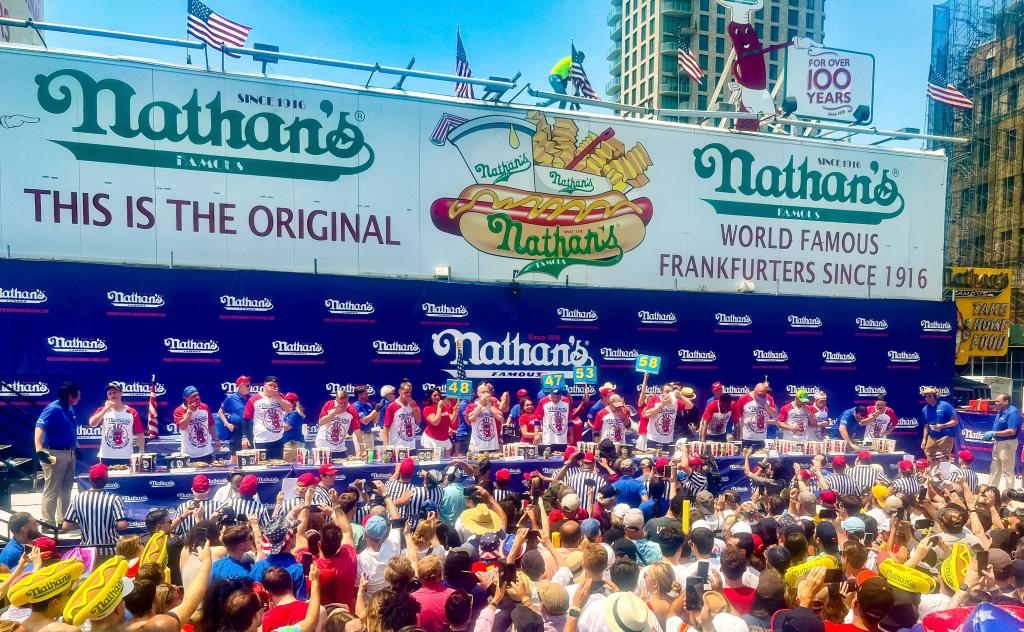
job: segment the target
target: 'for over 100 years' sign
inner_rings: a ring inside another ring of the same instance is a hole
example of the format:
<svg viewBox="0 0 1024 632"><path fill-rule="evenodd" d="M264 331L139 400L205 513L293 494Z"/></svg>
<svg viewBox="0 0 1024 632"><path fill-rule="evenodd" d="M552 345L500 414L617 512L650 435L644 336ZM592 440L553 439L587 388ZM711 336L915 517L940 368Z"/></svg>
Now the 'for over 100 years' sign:
<svg viewBox="0 0 1024 632"><path fill-rule="evenodd" d="M13 257L222 268L431 278L437 266L449 266L455 280L571 283L591 286L852 297L940 299L946 164L942 153L854 146L817 140L745 134L680 125L415 95L398 96L355 87L214 73L197 69L14 48L0 49L5 89L0 91L0 247ZM830 69L829 86L843 92L853 65Z"/></svg>
<svg viewBox="0 0 1024 632"><path fill-rule="evenodd" d="M785 96L795 100L796 107L795 114L800 117L827 120L846 123L870 123L873 117L874 58L871 54L817 46L805 47L789 47L786 54ZM856 117L859 106L863 106L861 118Z"/></svg>

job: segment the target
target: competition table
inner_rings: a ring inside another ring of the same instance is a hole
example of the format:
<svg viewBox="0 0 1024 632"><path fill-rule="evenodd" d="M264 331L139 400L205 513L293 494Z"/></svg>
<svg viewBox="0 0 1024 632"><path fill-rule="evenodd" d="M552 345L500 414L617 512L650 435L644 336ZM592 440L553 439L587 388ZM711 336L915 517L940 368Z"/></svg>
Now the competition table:
<svg viewBox="0 0 1024 632"><path fill-rule="evenodd" d="M228 482L230 468L209 467L190 471L111 474L106 489L121 496L132 530L142 527L145 516L152 508L174 508L183 500L191 498L191 480L200 472L210 478L211 492ZM255 474L259 480L259 495L262 501L272 506L285 478L297 477L306 472L317 472L317 466L296 464L291 465L245 468L243 472ZM505 467L511 473L511 489L524 492L523 474L536 470L550 477L563 465L560 458L527 460L495 460L491 462L491 473ZM339 491L345 489L355 480L386 480L394 473L395 464L357 464L334 465L338 471L335 487ZM743 474L743 457L718 457L716 461L722 476L721 486L712 492L733 491L743 499L749 499L752 492L747 477ZM881 465L889 478L896 476L899 461L903 459L903 453L875 455L873 462ZM810 465L811 456L787 455L782 457L783 465L781 475L789 479L797 467ZM418 462L414 482L422 484L421 470L444 470L451 463L445 462ZM82 474L77 477L80 489L88 488L88 474ZM847 462L853 464L856 455L847 454ZM638 461L644 455L637 455L633 458Z"/></svg>

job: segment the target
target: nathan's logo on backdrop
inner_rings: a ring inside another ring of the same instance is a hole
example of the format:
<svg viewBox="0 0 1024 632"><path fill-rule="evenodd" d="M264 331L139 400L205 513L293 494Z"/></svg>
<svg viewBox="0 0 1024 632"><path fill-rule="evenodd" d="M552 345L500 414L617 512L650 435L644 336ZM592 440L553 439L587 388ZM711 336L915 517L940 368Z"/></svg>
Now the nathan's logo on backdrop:
<svg viewBox="0 0 1024 632"><path fill-rule="evenodd" d="M953 328L952 323L945 321L939 321L923 320L919 322L923 332L934 333L947 333L951 332Z"/></svg>
<svg viewBox="0 0 1024 632"><path fill-rule="evenodd" d="M715 316L716 323L720 326L731 327L746 327L752 325L752 318L748 315L740 315L721 313L716 313Z"/></svg>
<svg viewBox="0 0 1024 632"><path fill-rule="evenodd" d="M183 339L169 337L164 339L164 345L170 353L179 354L213 354L219 351L219 344L214 340L205 340Z"/></svg>
<svg viewBox="0 0 1024 632"><path fill-rule="evenodd" d="M16 288L0 288L0 304L39 304L47 301L47 295L42 289L27 290Z"/></svg>
<svg viewBox="0 0 1024 632"><path fill-rule="evenodd" d="M220 302L225 311L264 312L273 310L274 306L270 298L261 298L255 299L247 297L236 297L228 295L220 296Z"/></svg>
<svg viewBox="0 0 1024 632"><path fill-rule="evenodd" d="M152 488L171 488L175 487L175 482L168 480L150 480L148 485Z"/></svg>
<svg viewBox="0 0 1024 632"><path fill-rule="evenodd" d="M230 395L238 392L238 386L233 382L228 382L226 381L221 383L221 388L224 393ZM250 389L250 393L261 393L263 389L262 385L251 384Z"/></svg>
<svg viewBox="0 0 1024 632"><path fill-rule="evenodd" d="M462 356L468 368L466 375L470 378L495 377L533 377L545 372L562 371L581 366L590 366L594 363L586 346L588 342L569 335L565 341L554 344L542 342L534 343L522 341L519 333L507 333L501 340L485 340L480 334L471 331L465 332L451 328L432 334L432 350L436 356L450 360L454 367L458 341L462 342ZM448 374L455 375L456 369L444 369Z"/></svg>
<svg viewBox="0 0 1024 632"><path fill-rule="evenodd" d="M714 363L717 359L717 354L713 351L704 351L685 349L679 349L677 353L681 362L688 363Z"/></svg>
<svg viewBox="0 0 1024 632"><path fill-rule="evenodd" d="M557 278L570 265L606 267L616 265L625 254L642 244L654 212L650 200L634 193L651 182L645 173L653 163L644 146L638 142L628 149L612 127L600 133L581 131L573 119L558 117L550 120L536 111L526 115L496 114L467 120L445 113L430 134L432 143L443 147L447 142L458 151L474 181L455 197L436 199L431 207L431 219L438 230L462 237L482 253L527 261L517 274L537 273ZM633 130L624 129L623 137Z"/></svg>
<svg viewBox="0 0 1024 632"><path fill-rule="evenodd" d="M635 361L639 354L638 350L634 349L624 349L616 347L602 347L600 350L600 354L602 359L610 361Z"/></svg>
<svg viewBox="0 0 1024 632"><path fill-rule="evenodd" d="M789 315L787 320L791 328L810 329L817 329L822 327L823 323L820 317L806 317L794 315Z"/></svg>
<svg viewBox="0 0 1024 632"><path fill-rule="evenodd" d="M0 397L38 397L47 395L50 391L47 383L43 381L25 382L14 380L16 381L0 383Z"/></svg>
<svg viewBox="0 0 1024 632"><path fill-rule="evenodd" d="M289 121L274 112L264 111L251 114L225 107L220 92L201 96L197 87L185 102L178 104L156 100L146 103L130 83L108 77L97 80L87 73L74 69L62 69L49 74L36 74L36 97L42 109L54 115L71 111L71 121L81 121L69 130L79 135L74 141L53 141L69 150L81 161L200 171L210 171L252 176L335 182L343 175L357 174L369 168L374 162L374 151L365 141L362 130L348 120L350 112L336 110L334 103L326 99L319 103L320 118L294 118ZM141 137L170 149L152 149L109 142L111 135L129 140ZM94 135L107 142L84 142L92 139L85 135ZM243 150L249 155L236 155Z"/></svg>
<svg viewBox="0 0 1024 632"><path fill-rule="evenodd" d="M333 382L329 382L325 384L326 391L333 397L337 397L339 390L344 390L350 397L353 396L357 385L351 384L352 383L341 384ZM372 396L376 393L375 389L370 385L365 386L367 394Z"/></svg>
<svg viewBox="0 0 1024 632"><path fill-rule="evenodd" d="M665 313L640 310L637 315L641 323L648 324L675 324L677 321L677 315L673 312L667 312Z"/></svg>
<svg viewBox="0 0 1024 632"><path fill-rule="evenodd" d="M821 390L819 386L815 385L794 385L790 384L786 386L786 392L791 396L795 396L798 390L802 389L806 391L811 394L815 394Z"/></svg>
<svg viewBox="0 0 1024 632"><path fill-rule="evenodd" d="M888 325L887 321L883 319L879 320L867 318L859 317L855 319L855 323L858 329L864 331L883 331L888 329Z"/></svg>
<svg viewBox="0 0 1024 632"><path fill-rule="evenodd" d="M452 306L444 304L422 303L421 308L426 317L437 318L460 318L468 316L468 310L464 305Z"/></svg>
<svg viewBox="0 0 1024 632"><path fill-rule="evenodd" d="M335 299L325 299L324 304L328 311L333 314L344 315L368 315L374 313L375 308L372 302L355 302L347 300L343 301Z"/></svg>
<svg viewBox="0 0 1024 632"><path fill-rule="evenodd" d="M948 397L951 393L951 389L948 387L938 387L923 385L919 386L919 394L923 396L923 391L927 388L933 388L937 389L938 393L938 397Z"/></svg>
<svg viewBox="0 0 1024 632"><path fill-rule="evenodd" d="M149 397L152 386L148 383L137 382L114 381L113 383L118 385L121 389L123 397ZM157 396L162 396L166 394L166 388L164 384L157 382L154 389Z"/></svg>
<svg viewBox="0 0 1024 632"><path fill-rule="evenodd" d="M313 343L291 342L276 340L272 342L272 347L276 355L283 356L318 356L324 354L324 347L319 343Z"/></svg>
<svg viewBox="0 0 1024 632"><path fill-rule="evenodd" d="M855 363L857 359L855 353L847 353L827 351L822 351L822 358L826 364L851 364Z"/></svg>
<svg viewBox="0 0 1024 632"><path fill-rule="evenodd" d="M152 294L126 293L118 291L109 291L105 294L112 306L124 308L142 308L153 309L161 307L165 305L164 298L159 294Z"/></svg>
<svg viewBox="0 0 1024 632"><path fill-rule="evenodd" d="M919 420L915 418L910 418L902 417L898 419L895 428L917 428L919 425Z"/></svg>
<svg viewBox="0 0 1024 632"><path fill-rule="evenodd" d="M596 311L592 309L588 310L584 310L568 308L558 308L556 312L560 320L564 322L592 322L598 320L598 315Z"/></svg>
<svg viewBox="0 0 1024 632"><path fill-rule="evenodd" d="M889 350L887 356L890 362L897 363L919 363L921 358L919 353L915 352L908 352Z"/></svg>
<svg viewBox="0 0 1024 632"><path fill-rule="evenodd" d="M428 382L422 384L421 389L422 387L423 392L429 393L434 390L438 390L442 393L444 393L444 385L440 385Z"/></svg>
<svg viewBox="0 0 1024 632"><path fill-rule="evenodd" d="M884 386L870 386L856 385L854 388L856 395L860 397L873 397L884 396L888 393Z"/></svg>
<svg viewBox="0 0 1024 632"><path fill-rule="evenodd" d="M883 169L878 160L868 163L866 172L853 173L852 169L819 171L813 166L847 167L842 161L829 157L819 157L815 166L807 156L798 163L794 155L784 164L759 164L755 154L742 149L732 149L721 143L711 143L694 150L694 170L697 176L715 183L715 192L731 196L724 199L704 198L719 215L802 220L859 224L877 224L900 215L904 209L904 199L895 178L899 175L898 169Z"/></svg>
<svg viewBox="0 0 1024 632"><path fill-rule="evenodd" d="M378 355L416 355L420 353L421 349L417 343L405 343L379 340L375 340L372 344L373 348Z"/></svg>
<svg viewBox="0 0 1024 632"><path fill-rule="evenodd" d="M107 344L103 339L97 338L67 338L59 336L52 336L47 338L47 343L55 353L102 353L108 350Z"/></svg>
<svg viewBox="0 0 1024 632"><path fill-rule="evenodd" d="M723 393L728 394L734 396L744 395L750 392L750 388L746 385L725 385L723 388Z"/></svg>
<svg viewBox="0 0 1024 632"><path fill-rule="evenodd" d="M783 363L789 360L787 351L773 351L759 350L759 349L752 352L756 362L761 363Z"/></svg>

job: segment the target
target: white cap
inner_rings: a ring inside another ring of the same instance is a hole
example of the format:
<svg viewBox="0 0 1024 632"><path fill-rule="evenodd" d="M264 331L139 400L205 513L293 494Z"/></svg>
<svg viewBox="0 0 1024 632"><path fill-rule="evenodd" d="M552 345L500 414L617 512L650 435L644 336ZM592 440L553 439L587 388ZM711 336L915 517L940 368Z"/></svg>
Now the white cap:
<svg viewBox="0 0 1024 632"><path fill-rule="evenodd" d="M712 618L712 626L715 632L747 632L749 629L748 623L743 619L735 615L727 613L720 613Z"/></svg>
<svg viewBox="0 0 1024 632"><path fill-rule="evenodd" d="M570 514L575 514L579 509L581 504L581 500L579 496L573 493L571 493L564 496L561 501L561 505L564 512L568 512Z"/></svg>
<svg viewBox="0 0 1024 632"><path fill-rule="evenodd" d="M750 13L762 9L764 4L764 0L717 0L717 2L728 10L731 15L731 21L740 24L750 24Z"/></svg>
<svg viewBox="0 0 1024 632"><path fill-rule="evenodd" d="M736 521L730 528L730 534L734 535L738 533L745 533L752 534L751 527L749 523L742 521Z"/></svg>
<svg viewBox="0 0 1024 632"><path fill-rule="evenodd" d="M395 387L391 385L385 385L381 387L380 392L381 397L387 397L395 392Z"/></svg>
<svg viewBox="0 0 1024 632"><path fill-rule="evenodd" d="M630 507L627 503L619 503L613 507L612 511L612 515L619 518L624 518Z"/></svg>
<svg viewBox="0 0 1024 632"><path fill-rule="evenodd" d="M699 528L705 528L714 531L715 529L708 521L704 520L696 520L691 525L691 530Z"/></svg>

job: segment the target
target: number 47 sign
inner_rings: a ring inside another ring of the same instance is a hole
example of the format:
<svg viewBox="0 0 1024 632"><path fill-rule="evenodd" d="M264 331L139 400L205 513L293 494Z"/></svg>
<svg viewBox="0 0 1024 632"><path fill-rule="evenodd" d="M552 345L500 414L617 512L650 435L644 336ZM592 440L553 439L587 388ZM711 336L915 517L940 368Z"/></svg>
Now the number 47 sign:
<svg viewBox="0 0 1024 632"><path fill-rule="evenodd" d="M635 370L642 373L651 374L659 374L661 363L661 358L658 356L638 355L635 366Z"/></svg>

